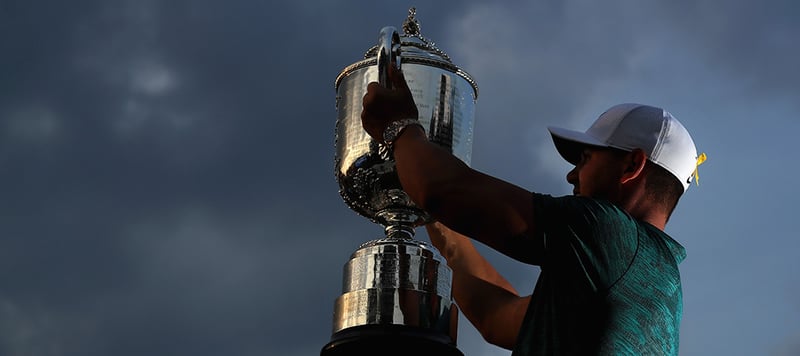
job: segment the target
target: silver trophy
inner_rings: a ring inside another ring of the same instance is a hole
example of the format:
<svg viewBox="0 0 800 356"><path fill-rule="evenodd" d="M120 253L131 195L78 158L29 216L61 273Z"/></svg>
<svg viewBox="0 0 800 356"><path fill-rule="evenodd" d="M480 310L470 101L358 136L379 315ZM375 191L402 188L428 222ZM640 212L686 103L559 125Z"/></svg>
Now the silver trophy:
<svg viewBox="0 0 800 356"><path fill-rule="evenodd" d="M372 139L362 127L360 117L367 84L374 81L388 86L388 66L395 65L403 72L418 108L419 118L431 141L440 145L468 164L471 157L475 102L478 94L477 85L471 76L452 63L448 56L420 34L420 27L415 17L415 9L411 8L402 28L404 33L399 35L394 27L384 27L380 32L377 45L369 49L361 60L345 68L336 79L337 107L335 172L342 198L351 209L385 228L385 237L364 243L354 252L344 268L343 293L335 301L332 339L321 351L323 356L357 354L371 350L376 354L401 354L417 350L439 355L463 355L456 347L457 311L451 296L451 271L443 258L432 245L413 239L415 228L430 221L428 214L415 205L402 189L397 176L391 148Z"/></svg>

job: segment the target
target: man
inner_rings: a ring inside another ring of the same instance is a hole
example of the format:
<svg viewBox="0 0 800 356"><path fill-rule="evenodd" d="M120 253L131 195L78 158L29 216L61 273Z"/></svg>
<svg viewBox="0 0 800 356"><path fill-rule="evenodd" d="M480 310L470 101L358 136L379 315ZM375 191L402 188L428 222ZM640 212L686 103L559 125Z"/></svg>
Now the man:
<svg viewBox="0 0 800 356"><path fill-rule="evenodd" d="M513 350L515 355L677 354L682 301L678 264L686 257L683 247L663 232L672 211L695 174L699 160L693 141L684 127L669 112L650 106L634 104L616 105L601 115L585 133L550 127L557 151L576 167L567 174L567 181L574 186L573 195L558 198L531 192L472 169L446 151L428 141L423 128L416 122L418 111L401 72L390 68L389 77L395 89L382 88L378 83L370 83L363 102L362 125L372 137L393 147L397 170L403 188L415 202L439 222L428 227L430 238L447 260L454 273L454 298L464 314L490 343ZM533 295L523 297L480 256L466 235L512 258L542 267Z"/></svg>

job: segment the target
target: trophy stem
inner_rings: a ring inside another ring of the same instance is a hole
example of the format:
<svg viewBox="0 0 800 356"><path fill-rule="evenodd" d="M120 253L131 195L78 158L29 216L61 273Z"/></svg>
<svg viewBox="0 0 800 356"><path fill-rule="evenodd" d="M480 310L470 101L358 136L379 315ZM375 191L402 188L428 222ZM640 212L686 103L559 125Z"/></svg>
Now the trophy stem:
<svg viewBox="0 0 800 356"><path fill-rule="evenodd" d="M376 216L379 220L385 222L384 227L386 237L392 239L402 239L400 240L412 239L415 235L415 223L421 218L414 210L406 208L395 208L393 209L386 209L377 213Z"/></svg>
<svg viewBox="0 0 800 356"><path fill-rule="evenodd" d="M413 239L415 232L413 226L407 225L403 225L399 224L397 225L390 225L385 227L386 237L390 239L403 239L401 240L409 239Z"/></svg>

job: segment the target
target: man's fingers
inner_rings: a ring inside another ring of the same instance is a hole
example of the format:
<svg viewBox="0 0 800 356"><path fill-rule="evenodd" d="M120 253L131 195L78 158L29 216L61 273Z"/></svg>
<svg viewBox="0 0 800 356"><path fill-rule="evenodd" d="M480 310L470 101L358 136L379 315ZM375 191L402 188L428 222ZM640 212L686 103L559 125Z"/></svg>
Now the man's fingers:
<svg viewBox="0 0 800 356"><path fill-rule="evenodd" d="M389 77L395 89L396 88L405 91L410 91L410 90L404 76L403 72L398 68L393 65L389 65Z"/></svg>
<svg viewBox="0 0 800 356"><path fill-rule="evenodd" d="M367 86L367 91L365 97L370 96L379 91L384 89L379 82L370 82Z"/></svg>

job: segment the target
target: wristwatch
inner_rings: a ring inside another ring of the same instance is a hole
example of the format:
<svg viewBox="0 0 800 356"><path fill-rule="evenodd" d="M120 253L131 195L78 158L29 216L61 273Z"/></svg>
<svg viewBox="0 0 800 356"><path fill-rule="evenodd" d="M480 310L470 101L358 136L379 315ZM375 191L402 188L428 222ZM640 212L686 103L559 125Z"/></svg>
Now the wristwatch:
<svg viewBox="0 0 800 356"><path fill-rule="evenodd" d="M423 126L418 119L414 118L409 118L395 121L389 124L386 128L383 133L383 140L387 145L391 146L397 139L403 131L406 128L411 125L415 125L418 126L424 130Z"/></svg>

